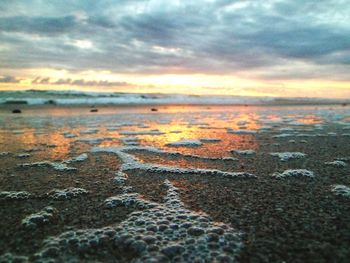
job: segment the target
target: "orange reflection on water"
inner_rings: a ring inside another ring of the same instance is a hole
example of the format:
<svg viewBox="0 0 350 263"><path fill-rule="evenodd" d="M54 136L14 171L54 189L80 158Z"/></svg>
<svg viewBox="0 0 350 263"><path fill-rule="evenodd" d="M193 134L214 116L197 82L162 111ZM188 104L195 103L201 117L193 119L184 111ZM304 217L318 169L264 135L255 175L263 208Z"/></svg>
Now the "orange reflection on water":
<svg viewBox="0 0 350 263"><path fill-rule="evenodd" d="M246 129L253 130L257 130L262 127L260 126L262 125L257 122L257 119L258 121L260 116L256 113L252 112L248 113L242 113L235 117L235 125L232 127L230 128L241 129L242 129L243 126Z"/></svg>
<svg viewBox="0 0 350 263"><path fill-rule="evenodd" d="M318 116L312 115L306 115L300 118L298 118L298 122L302 124L309 125L318 124L324 122L317 117Z"/></svg>
<svg viewBox="0 0 350 263"><path fill-rule="evenodd" d="M220 120L211 119L207 121L209 125L207 128L200 125L194 125L190 126L186 124L175 122L166 125L158 124L152 125L152 129L158 129L166 134L158 136L145 135L143 136L138 136L141 140L142 145L151 145L169 151L177 151L186 154L193 154L202 156L223 157L231 156L230 150L235 149L250 149L257 150L259 147L258 143L254 135L248 134L234 134L228 133L224 127L227 127L227 123ZM203 139L217 139L218 141L210 142L203 140L201 146L187 147L183 146L179 147L169 146L168 143L176 142L182 140L201 140ZM254 122L250 122L250 126L246 125L252 130L261 127ZM246 117L241 119L247 120L249 118ZM234 125L230 125L230 127L234 127Z"/></svg>
<svg viewBox="0 0 350 263"><path fill-rule="evenodd" d="M45 143L48 144L45 150L45 151L47 155L50 159L67 159L72 149L68 139L64 138L64 137L61 133L53 132L52 133L48 133L43 136L46 138L42 138L38 140L45 145Z"/></svg>
<svg viewBox="0 0 350 263"><path fill-rule="evenodd" d="M71 151L71 146L68 140L57 130L52 130L42 131L38 132L38 130L34 128L23 128L20 133L4 132L0 133L1 139L3 142L3 149L12 153L17 154L23 152L30 152L31 156L36 160L40 160L45 159L49 160L62 159L67 159Z"/></svg>

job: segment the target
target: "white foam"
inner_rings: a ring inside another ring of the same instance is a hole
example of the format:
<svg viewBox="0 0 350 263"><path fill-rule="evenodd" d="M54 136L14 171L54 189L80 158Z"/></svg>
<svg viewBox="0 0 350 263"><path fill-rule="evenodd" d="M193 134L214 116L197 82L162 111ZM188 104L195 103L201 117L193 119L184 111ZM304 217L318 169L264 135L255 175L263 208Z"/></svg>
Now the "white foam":
<svg viewBox="0 0 350 263"><path fill-rule="evenodd" d="M22 225L27 228L34 228L50 223L55 214L57 214L57 210L49 205L42 210L36 213L30 215L26 217L22 220Z"/></svg>
<svg viewBox="0 0 350 263"><path fill-rule="evenodd" d="M21 158L27 158L31 156L29 153L19 153L21 154L17 154L16 157Z"/></svg>
<svg viewBox="0 0 350 263"><path fill-rule="evenodd" d="M214 143L222 141L220 140L222 139L212 138L200 138L199 140L204 143Z"/></svg>
<svg viewBox="0 0 350 263"><path fill-rule="evenodd" d="M177 156L188 158L198 159L208 161L206 160L213 161L217 160L226 161L235 161L239 160L237 158L229 157L210 157L195 155L189 154L185 154L178 152L162 150L154 147L144 146L139 146L133 147L129 146L131 147L120 148L121 150L126 152L131 151L143 151L151 153L162 154Z"/></svg>
<svg viewBox="0 0 350 263"><path fill-rule="evenodd" d="M123 137L119 139L121 140L120 141L125 145L132 145L136 146L139 145L139 139L136 137Z"/></svg>
<svg viewBox="0 0 350 263"><path fill-rule="evenodd" d="M348 198L350 198L350 187L343 185L332 185L331 190L334 194L340 196Z"/></svg>
<svg viewBox="0 0 350 263"><path fill-rule="evenodd" d="M256 130L236 130L229 128L227 128L227 133L242 135L247 135L245 134L250 135L256 134L259 132Z"/></svg>
<svg viewBox="0 0 350 263"><path fill-rule="evenodd" d="M295 137L316 137L319 135L315 134L312 134L300 133L295 135L297 136Z"/></svg>
<svg viewBox="0 0 350 263"><path fill-rule="evenodd" d="M160 131L156 129L155 130L141 131L119 131L119 134L122 135L161 135L166 133Z"/></svg>
<svg viewBox="0 0 350 263"><path fill-rule="evenodd" d="M131 262L187 262L199 259L205 262L231 262L238 254L242 248L241 234L228 225L210 220L208 215L191 211L185 208L179 197L178 190L167 180L164 184L168 188L164 203L160 204L144 200L139 194L125 194L108 198L104 203L110 209L121 206L131 207L143 210L131 213L127 219L121 223L97 229L88 229L65 232L55 237L50 237L43 242L43 246L35 256L37 261L48 261L49 259L61 262L70 261L78 261L94 248L112 260L115 250L132 257Z"/></svg>
<svg viewBox="0 0 350 263"><path fill-rule="evenodd" d="M107 141L112 140L112 138L102 137L98 138L80 138L78 141L90 144L98 144L106 140Z"/></svg>
<svg viewBox="0 0 350 263"><path fill-rule="evenodd" d="M107 127L107 131L117 131L121 129L121 127Z"/></svg>
<svg viewBox="0 0 350 263"><path fill-rule="evenodd" d="M288 169L281 173L277 172L271 175L274 177L279 179L283 178L294 177L307 177L311 178L315 177L314 173L311 171L304 169Z"/></svg>
<svg viewBox="0 0 350 263"><path fill-rule="evenodd" d="M173 209L177 209L184 208L185 206L183 202L181 201L180 196L178 190L178 188L174 187L172 183L167 179L164 181L164 185L168 188L167 193L164 199L165 203L166 206L171 208Z"/></svg>
<svg viewBox="0 0 350 263"><path fill-rule="evenodd" d="M24 130L13 130L12 133L15 134L19 135L24 134Z"/></svg>
<svg viewBox="0 0 350 263"><path fill-rule="evenodd" d="M140 128L149 128L150 126L142 123L137 126Z"/></svg>
<svg viewBox="0 0 350 263"><path fill-rule="evenodd" d="M109 198L105 200L104 204L106 208L113 208L122 206L136 208L142 209L147 208L151 208L157 206L157 204L143 199L141 197L138 193L126 193L117 196L109 197Z"/></svg>
<svg viewBox="0 0 350 263"><path fill-rule="evenodd" d="M257 176L249 173L243 172L224 172L219 170L213 169L184 168L178 167L158 165L158 164L141 163L137 158L125 152L126 151L140 149L149 149L147 150L158 152L158 149L151 147L144 148L136 147L118 147L120 148L112 147L95 147L91 149L91 152L104 152L113 153L117 155L121 159L123 163L120 170L122 171L133 170L135 169L138 170L161 173L189 174L196 174L205 175L220 176L232 178L240 177L243 178L253 178Z"/></svg>
<svg viewBox="0 0 350 263"><path fill-rule="evenodd" d="M167 145L165 146L180 147L194 147L201 146L202 144L202 142L200 140L196 139L183 139L181 140L165 144Z"/></svg>
<svg viewBox="0 0 350 263"><path fill-rule="evenodd" d="M18 164L19 167L25 167L23 168L30 167L40 167L49 166L58 171L71 171L76 170L76 168L67 166L65 163L60 162L42 161L40 162L26 163Z"/></svg>
<svg viewBox="0 0 350 263"><path fill-rule="evenodd" d="M269 154L271 155L280 158L281 161L287 161L293 159L300 159L305 157L306 155L306 154L299 152L273 152Z"/></svg>
<svg viewBox="0 0 350 263"><path fill-rule="evenodd" d="M7 263L25 263L29 262L29 258L25 256L16 255L11 253L6 253L2 255L0 255L0 262Z"/></svg>
<svg viewBox="0 0 350 263"><path fill-rule="evenodd" d="M185 174L195 174L211 176L216 176L232 178L253 178L257 177L253 174L245 172L226 172L214 169L210 169L190 168L184 168L168 166L153 164L139 164L138 166L134 166L128 167L123 170L131 170L136 169L150 172L159 173Z"/></svg>
<svg viewBox="0 0 350 263"><path fill-rule="evenodd" d="M80 162L84 161L88 159L88 155L87 153L84 153L80 154L80 155L70 159L64 161L61 163L66 163L68 164L76 162Z"/></svg>
<svg viewBox="0 0 350 263"><path fill-rule="evenodd" d="M347 165L344 161L336 160L335 161L327 162L325 162L325 165L331 166L339 168L343 168L347 166Z"/></svg>
<svg viewBox="0 0 350 263"><path fill-rule="evenodd" d="M86 130L83 130L78 133L83 134L85 135L86 134L96 134L98 131L98 129L90 129Z"/></svg>
<svg viewBox="0 0 350 263"><path fill-rule="evenodd" d="M82 188L78 188L70 187L62 190L58 189L55 189L47 193L47 195L51 198L58 200L65 200L77 197L81 195L89 194L88 193L88 191Z"/></svg>
<svg viewBox="0 0 350 263"><path fill-rule="evenodd" d="M258 131L261 132L265 132L273 130L272 129L272 127L268 126L263 126L259 128Z"/></svg>
<svg viewBox="0 0 350 263"><path fill-rule="evenodd" d="M180 130L173 130L169 132L171 133L178 134L183 132Z"/></svg>
<svg viewBox="0 0 350 263"><path fill-rule="evenodd" d="M74 138L78 136L69 132L64 132L63 135L65 138Z"/></svg>
<svg viewBox="0 0 350 263"><path fill-rule="evenodd" d="M115 173L114 182L119 185L124 185L128 177L127 174L126 174L123 172L119 170L119 171Z"/></svg>
<svg viewBox="0 0 350 263"><path fill-rule="evenodd" d="M295 129L288 127L284 127L286 128L280 128L279 131L281 132L292 133L296 130Z"/></svg>
<svg viewBox="0 0 350 263"><path fill-rule="evenodd" d="M283 133L281 134L280 134L272 136L272 138L283 138L294 137L295 135L296 134Z"/></svg>
<svg viewBox="0 0 350 263"><path fill-rule="evenodd" d="M9 200L21 200L28 199L32 196L29 192L23 191L1 191L0 194L0 199Z"/></svg>
<svg viewBox="0 0 350 263"><path fill-rule="evenodd" d="M238 124L236 125L242 126L246 126L244 125L248 124L250 123L247 121L240 121L236 123Z"/></svg>
<svg viewBox="0 0 350 263"><path fill-rule="evenodd" d="M338 157L340 158L336 158L336 160L345 162L349 162L350 161L350 157Z"/></svg>
<svg viewBox="0 0 350 263"><path fill-rule="evenodd" d="M332 137L337 136L337 133L333 132L328 132L327 135Z"/></svg>

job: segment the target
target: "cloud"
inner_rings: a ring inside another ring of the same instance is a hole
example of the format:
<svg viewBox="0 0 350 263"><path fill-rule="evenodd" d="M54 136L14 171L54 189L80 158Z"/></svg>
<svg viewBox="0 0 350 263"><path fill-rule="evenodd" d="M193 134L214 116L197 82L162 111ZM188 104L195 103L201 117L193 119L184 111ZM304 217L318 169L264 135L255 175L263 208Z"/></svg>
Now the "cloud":
<svg viewBox="0 0 350 263"><path fill-rule="evenodd" d="M19 83L21 80L18 78L11 76L0 76L0 83Z"/></svg>
<svg viewBox="0 0 350 263"><path fill-rule="evenodd" d="M49 77L43 78L38 77L36 78L32 81L30 82L33 84L49 84L50 79Z"/></svg>
<svg viewBox="0 0 350 263"><path fill-rule="evenodd" d="M48 77L44 78L38 77L33 80L32 79L32 84L39 84L60 85L66 85L81 86L85 86L89 87L93 86L102 87L117 87L134 86L131 84L126 82L120 81L107 81L105 80L93 81L81 79L72 79L68 78L64 79L52 80Z"/></svg>
<svg viewBox="0 0 350 263"><path fill-rule="evenodd" d="M0 31L11 32L23 32L33 34L57 34L67 32L73 28L76 24L76 20L74 16L50 17L36 17L16 16L11 17L0 17Z"/></svg>
<svg viewBox="0 0 350 263"><path fill-rule="evenodd" d="M170 73L239 74L243 71L265 79L292 78L322 78L326 72L335 79L344 79L344 75L350 75L349 63L350 57L348 50L350 43L350 8L344 0L317 1L313 0L250 1L246 0L188 1L144 1L140 0L126 1L59 1L42 2L38 0L18 1L5 1L0 2L0 42L10 48L0 51L0 68L30 68L49 67L71 71L96 70L106 70L118 73L159 74ZM307 64L308 74L292 68L297 63ZM340 67L346 68L339 72Z"/></svg>

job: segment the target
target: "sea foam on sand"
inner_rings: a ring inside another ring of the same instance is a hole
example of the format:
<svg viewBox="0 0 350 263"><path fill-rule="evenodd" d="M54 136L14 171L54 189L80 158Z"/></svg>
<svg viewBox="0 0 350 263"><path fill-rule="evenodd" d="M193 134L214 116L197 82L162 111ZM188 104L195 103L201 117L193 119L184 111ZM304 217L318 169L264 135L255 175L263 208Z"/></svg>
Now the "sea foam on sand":
<svg viewBox="0 0 350 263"><path fill-rule="evenodd" d="M54 237L50 237L43 242L43 246L34 258L39 261L50 260L48 259L59 261L76 260L93 249L97 249L102 254L112 256L114 250L122 251L127 255L133 257L132 262L182 262L186 261L223 262L233 262L233 258L238 255L243 245L241 241L241 234L229 225L212 221L208 215L191 211L185 208L179 197L178 189L174 187L170 181L166 180L164 184L167 188L167 193L164 199L165 203L155 203L144 200L137 194L125 194L108 198L104 203L110 210L122 206L137 208L142 210L131 213L126 220L118 224L96 229L88 229L68 231Z"/></svg>
<svg viewBox="0 0 350 263"><path fill-rule="evenodd" d="M287 161L291 159L298 159L303 158L307 155L306 154L299 152L273 152L269 154L272 156L278 157L281 161Z"/></svg>
<svg viewBox="0 0 350 263"><path fill-rule="evenodd" d="M277 172L273 173L272 176L279 179L283 178L294 177L307 177L311 178L315 177L314 173L311 171L304 169L288 169L281 173Z"/></svg>
<svg viewBox="0 0 350 263"><path fill-rule="evenodd" d="M348 198L350 198L350 187L343 185L332 185L331 190L335 195L342 196Z"/></svg>

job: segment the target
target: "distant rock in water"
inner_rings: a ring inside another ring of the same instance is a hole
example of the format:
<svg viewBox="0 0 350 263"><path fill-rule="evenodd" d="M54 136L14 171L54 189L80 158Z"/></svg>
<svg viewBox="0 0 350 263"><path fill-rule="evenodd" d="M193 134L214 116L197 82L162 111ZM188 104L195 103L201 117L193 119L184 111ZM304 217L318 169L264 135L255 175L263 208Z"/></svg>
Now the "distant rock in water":
<svg viewBox="0 0 350 263"><path fill-rule="evenodd" d="M90 112L98 112L98 109L94 108L90 109Z"/></svg>
<svg viewBox="0 0 350 263"><path fill-rule="evenodd" d="M56 101L54 100L49 100L45 102L45 104L52 105L56 105Z"/></svg>
<svg viewBox="0 0 350 263"><path fill-rule="evenodd" d="M21 113L23 112L19 109L14 109L13 111L12 109L12 113L17 114Z"/></svg>
<svg viewBox="0 0 350 263"><path fill-rule="evenodd" d="M156 108L151 108L151 111L155 112L159 110Z"/></svg>

